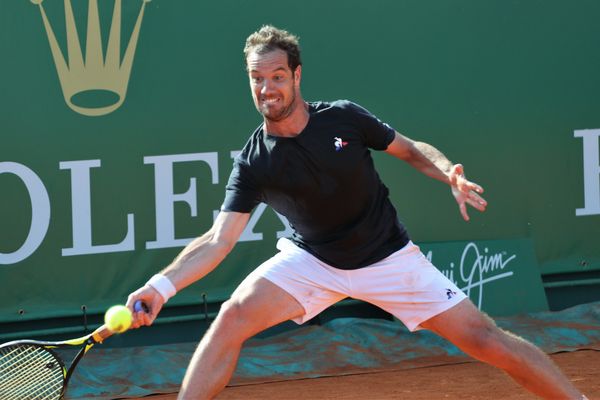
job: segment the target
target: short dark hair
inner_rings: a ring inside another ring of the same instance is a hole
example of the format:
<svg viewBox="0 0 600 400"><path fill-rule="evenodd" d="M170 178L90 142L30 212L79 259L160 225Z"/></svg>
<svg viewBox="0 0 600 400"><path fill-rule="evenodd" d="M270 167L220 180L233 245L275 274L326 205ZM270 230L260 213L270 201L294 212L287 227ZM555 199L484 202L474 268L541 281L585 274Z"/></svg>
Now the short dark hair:
<svg viewBox="0 0 600 400"><path fill-rule="evenodd" d="M278 49L285 51L288 57L288 65L293 72L298 66L302 64L300 55L299 38L285 30L277 28L271 25L263 25L259 30L251 34L246 40L244 51L245 61L251 52L255 52L258 54L263 54Z"/></svg>

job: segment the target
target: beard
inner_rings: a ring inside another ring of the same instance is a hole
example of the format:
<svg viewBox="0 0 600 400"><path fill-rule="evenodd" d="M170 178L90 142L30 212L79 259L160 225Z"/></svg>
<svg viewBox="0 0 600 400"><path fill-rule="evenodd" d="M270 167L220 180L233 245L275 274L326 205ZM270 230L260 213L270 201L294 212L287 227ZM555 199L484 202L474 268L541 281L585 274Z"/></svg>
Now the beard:
<svg viewBox="0 0 600 400"><path fill-rule="evenodd" d="M257 108L260 114L266 119L270 121L277 122L281 121L291 115L294 110L296 106L296 92L295 87L292 87L291 99L289 103L278 110L273 110L269 107L265 105L259 105Z"/></svg>

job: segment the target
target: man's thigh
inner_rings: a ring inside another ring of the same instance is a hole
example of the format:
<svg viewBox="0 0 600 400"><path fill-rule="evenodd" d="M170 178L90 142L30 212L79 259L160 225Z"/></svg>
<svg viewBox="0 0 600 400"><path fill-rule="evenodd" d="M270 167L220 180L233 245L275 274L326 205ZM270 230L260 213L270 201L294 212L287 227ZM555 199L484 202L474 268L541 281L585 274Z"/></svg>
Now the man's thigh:
<svg viewBox="0 0 600 400"><path fill-rule="evenodd" d="M326 308L348 296L347 281L345 272L326 265L304 250L297 247L288 240L279 240L278 247L281 251L265 262L252 272L240 286L242 288L260 278L267 280L285 292L299 303L303 311L301 315L290 319L299 324L308 321Z"/></svg>
<svg viewBox="0 0 600 400"><path fill-rule="evenodd" d="M443 337L455 344L459 347L468 349L482 340L492 337L502 337L503 333L489 316L479 310L469 299L465 299L457 305L429 319L420 325L424 328L430 330Z"/></svg>
<svg viewBox="0 0 600 400"><path fill-rule="evenodd" d="M222 312L228 325L235 324L238 330L243 330L246 336L252 336L274 325L302 316L305 312L302 306L296 299L283 289L266 279L255 275L247 278L238 286L228 301L223 305Z"/></svg>

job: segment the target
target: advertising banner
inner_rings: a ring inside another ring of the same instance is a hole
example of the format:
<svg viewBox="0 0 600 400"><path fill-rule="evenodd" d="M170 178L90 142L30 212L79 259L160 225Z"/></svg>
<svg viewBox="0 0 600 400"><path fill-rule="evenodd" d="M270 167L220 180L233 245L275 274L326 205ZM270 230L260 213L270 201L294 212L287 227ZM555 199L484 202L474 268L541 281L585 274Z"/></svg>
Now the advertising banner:
<svg viewBox="0 0 600 400"><path fill-rule="evenodd" d="M329 1L283 2L128 0L15 0L0 2L0 298L0 323L79 315L83 305L92 313L125 301L127 295L168 264L190 240L208 230L221 205L233 158L261 120L252 103L242 51L246 37L265 23L277 25L299 35L303 53L302 94L308 101L348 99L360 104L410 138L433 144L453 161L464 164L467 177L482 185L490 207L483 214L470 210L471 222L464 223L448 188L382 152L374 154L376 165L402 220L416 243L422 243L436 265L452 274L478 305L498 315L547 307L539 289L539 275L600 271L600 73L600 54L598 48L600 3L473 1ZM274 253L277 238L291 234L284 218L260 204L236 248L217 270L170 301L169 306L198 303L203 293L212 302L223 301L246 274Z"/></svg>

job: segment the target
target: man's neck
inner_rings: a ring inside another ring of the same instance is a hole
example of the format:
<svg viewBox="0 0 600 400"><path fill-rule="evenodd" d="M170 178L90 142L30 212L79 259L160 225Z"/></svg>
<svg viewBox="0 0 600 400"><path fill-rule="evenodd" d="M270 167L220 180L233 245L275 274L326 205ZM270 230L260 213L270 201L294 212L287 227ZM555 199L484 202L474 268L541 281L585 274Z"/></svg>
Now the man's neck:
<svg viewBox="0 0 600 400"><path fill-rule="evenodd" d="M273 136L290 137L296 136L302 132L308 123L309 119L308 104L303 100L299 100L299 103L290 115L279 121L274 121L264 118L264 131L268 134Z"/></svg>

